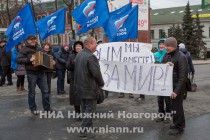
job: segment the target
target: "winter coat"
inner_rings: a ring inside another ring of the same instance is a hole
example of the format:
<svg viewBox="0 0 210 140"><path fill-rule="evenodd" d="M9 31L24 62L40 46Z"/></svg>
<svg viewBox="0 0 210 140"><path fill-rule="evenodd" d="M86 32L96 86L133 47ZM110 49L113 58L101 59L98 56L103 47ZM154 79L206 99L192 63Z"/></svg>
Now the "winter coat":
<svg viewBox="0 0 210 140"><path fill-rule="evenodd" d="M160 48L159 44L160 46L160 41L164 41L167 39L163 38L159 40L158 43L157 49L158 51L154 53L155 62L157 63L161 63L161 62L163 58L166 53L166 50L160 50L159 46Z"/></svg>
<svg viewBox="0 0 210 140"><path fill-rule="evenodd" d="M88 48L84 48L80 53L78 53L75 59L74 78L74 82L76 89L76 93L80 98L81 99L96 99L97 97L98 87L104 86L104 83L100 69L99 63L96 57Z"/></svg>
<svg viewBox="0 0 210 140"><path fill-rule="evenodd" d="M60 50L60 46L54 46L52 50L53 55L55 58L56 59L57 59L59 50Z"/></svg>
<svg viewBox="0 0 210 140"><path fill-rule="evenodd" d="M69 51L65 51L63 47L62 47L58 53L58 56L56 60L56 69L63 71L67 70L66 69L66 66L65 66L67 59L68 61Z"/></svg>
<svg viewBox="0 0 210 140"><path fill-rule="evenodd" d="M2 51L1 65L3 67L7 66L11 66L11 51L7 52L6 51L5 46Z"/></svg>
<svg viewBox="0 0 210 140"><path fill-rule="evenodd" d="M177 49L170 53L166 53L164 57L163 58L162 63L172 62L174 64L173 71L173 92L174 92L179 95L180 94L184 94L184 93L186 90L186 85L188 74L188 66L187 61L184 55L180 52L178 48Z"/></svg>
<svg viewBox="0 0 210 140"><path fill-rule="evenodd" d="M27 73L32 74L36 74L43 73L45 69L42 67L34 67L32 63L31 61L30 63L30 60L33 54L34 54L39 51L43 51L42 48L38 47L38 45L34 46L36 47L32 46L30 46L27 42L25 46L23 46L23 47L20 51L17 58L17 63L20 64L24 64L26 69Z"/></svg>
<svg viewBox="0 0 210 140"><path fill-rule="evenodd" d="M0 47L0 66L1 66L2 54L3 48L5 47Z"/></svg>
<svg viewBox="0 0 210 140"><path fill-rule="evenodd" d="M26 75L25 65L19 64L18 65L18 66L15 72L15 73L17 76L21 76Z"/></svg>
<svg viewBox="0 0 210 140"><path fill-rule="evenodd" d="M79 105L81 104L81 100L78 96L75 91L74 78L74 72L75 60L76 54L70 54L68 58L68 61L66 63L66 68L69 72L69 76L67 77L69 82L70 82L70 86L69 97L70 105Z"/></svg>
<svg viewBox="0 0 210 140"><path fill-rule="evenodd" d="M194 66L192 62L192 59L189 52L188 52L186 48L180 48L179 50L184 54L187 60L188 64L188 73L190 73L194 74L195 70L194 71Z"/></svg>

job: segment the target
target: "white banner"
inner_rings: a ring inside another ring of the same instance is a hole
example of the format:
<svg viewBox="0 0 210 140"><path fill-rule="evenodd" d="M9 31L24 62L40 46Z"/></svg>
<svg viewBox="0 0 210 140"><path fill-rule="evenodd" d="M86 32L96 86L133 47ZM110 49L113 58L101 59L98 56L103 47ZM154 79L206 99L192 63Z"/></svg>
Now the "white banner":
<svg viewBox="0 0 210 140"><path fill-rule="evenodd" d="M138 17L138 30L148 30L148 21L149 17L148 12L149 14L148 9L149 11L148 4L148 0L108 0L108 5L110 13L111 12L122 7L123 6L129 3L129 2L133 2L132 3L134 7L137 3L138 5L138 10L139 8Z"/></svg>
<svg viewBox="0 0 210 140"><path fill-rule="evenodd" d="M144 64L136 63L118 62L104 61L100 61L100 66L103 78L105 82L105 84L103 88L105 90L116 92L130 93L141 94L149 95L166 96L170 96L172 92L172 75L173 67L168 65L169 64Z"/></svg>
<svg viewBox="0 0 210 140"><path fill-rule="evenodd" d="M94 53L99 60L114 61L123 62L142 63L154 63L154 56L152 52L151 53L152 45L147 43L129 42L113 42L111 43L106 43L100 44L97 48L96 52Z"/></svg>

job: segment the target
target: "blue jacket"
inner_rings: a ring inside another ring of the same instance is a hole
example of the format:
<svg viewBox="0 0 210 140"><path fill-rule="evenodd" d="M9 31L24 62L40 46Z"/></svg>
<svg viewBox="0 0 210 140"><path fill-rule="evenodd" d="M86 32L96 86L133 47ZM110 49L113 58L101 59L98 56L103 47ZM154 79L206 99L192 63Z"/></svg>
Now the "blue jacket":
<svg viewBox="0 0 210 140"><path fill-rule="evenodd" d="M194 74L195 72L194 66L192 62L192 59L189 52L188 52L186 48L179 48L179 50L183 53L187 60L188 64L188 73L190 73Z"/></svg>
<svg viewBox="0 0 210 140"><path fill-rule="evenodd" d="M166 39L164 38L163 38L159 40L158 43L157 49L158 51L154 53L155 63L161 63L161 62L163 58L166 53L166 50L161 50L159 49L160 41L164 41L164 43Z"/></svg>
<svg viewBox="0 0 210 140"><path fill-rule="evenodd" d="M18 66L16 59L18 55L18 52L16 47L12 50L11 63L11 67L13 70L17 70Z"/></svg>

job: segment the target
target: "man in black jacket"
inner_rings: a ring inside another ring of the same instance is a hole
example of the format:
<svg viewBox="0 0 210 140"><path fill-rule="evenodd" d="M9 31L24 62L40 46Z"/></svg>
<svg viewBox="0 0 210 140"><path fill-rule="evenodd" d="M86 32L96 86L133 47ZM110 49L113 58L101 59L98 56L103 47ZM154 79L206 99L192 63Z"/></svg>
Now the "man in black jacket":
<svg viewBox="0 0 210 140"><path fill-rule="evenodd" d="M81 105L82 113L92 113L95 111L97 100L97 96L98 90L104 86L104 83L100 69L99 63L95 55L93 54L96 50L97 44L96 39L92 37L88 37L84 42L84 48L81 52L77 54L75 61L75 69L74 74L75 78L74 80L76 89L76 93L81 100ZM83 118L81 126L84 129L90 128L93 126L92 122L92 118L87 117L89 118ZM85 132L80 134L81 137L93 137L96 135L92 133L87 133Z"/></svg>
<svg viewBox="0 0 210 140"><path fill-rule="evenodd" d="M11 65L11 51L7 52L6 51L6 47L5 49L6 42L2 41L4 42L1 42L1 47L3 47L3 48L0 55L1 55L1 61L2 73L1 75L0 86L4 86L2 85L5 83L5 79L6 75L7 77L8 84L6 85L13 85L12 80Z"/></svg>
<svg viewBox="0 0 210 140"><path fill-rule="evenodd" d="M177 46L177 41L175 38L171 37L169 37L165 42L165 44L167 52L164 57L162 61L163 63L167 63L172 66L174 66L173 69L173 93L171 94L172 104L173 125L170 126L169 135L174 135L182 132L185 126L185 119L183 107L183 100L184 92L186 89L186 85L188 73L188 66L187 61L185 57L179 50Z"/></svg>
<svg viewBox="0 0 210 140"><path fill-rule="evenodd" d="M24 64L27 72L28 88L28 99L29 107L31 111L32 114L37 115L38 115L37 108L35 101L35 88L37 84L40 89L42 94L42 99L43 107L45 111L51 111L50 107L48 87L47 83L47 79L43 68L38 67L34 67L33 64L32 64L35 59L34 56L35 53L42 50L37 44L36 37L33 35L29 35L26 41L27 41L26 45L21 49L18 55L17 59L17 63L22 64Z"/></svg>

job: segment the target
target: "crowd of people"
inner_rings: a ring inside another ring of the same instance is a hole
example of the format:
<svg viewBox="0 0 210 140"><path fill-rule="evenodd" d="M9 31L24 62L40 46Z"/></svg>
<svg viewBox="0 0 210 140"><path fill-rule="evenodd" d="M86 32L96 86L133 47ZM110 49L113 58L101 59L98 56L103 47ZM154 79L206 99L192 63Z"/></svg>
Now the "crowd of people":
<svg viewBox="0 0 210 140"><path fill-rule="evenodd" d="M60 47L51 47L50 43L45 43L42 49L38 44L36 36L30 34L23 44L20 43L7 53L5 49L6 41L2 40L0 43L0 73L1 77L0 82L0 86L3 86L6 82L6 76L8 81L7 85L13 85L12 78L12 70L17 77L16 88L16 92L19 94L26 91L24 85L25 77L27 74L28 89L28 100L29 108L32 114L38 115L35 99L35 92L36 84L41 91L43 107L45 111L49 112L53 111L50 104L51 82L53 75L57 75L57 94L59 95L67 93L64 91L66 71L68 71L67 80L70 85L69 92L69 102L74 108L76 113L92 113L95 111L97 102L97 92L105 85L102 76L98 60L93 53L95 52L97 47L102 41L97 42L95 38L91 37L87 37L83 42L77 41L70 45L69 44L65 44ZM173 70L173 92L170 97L162 96L157 96L158 109L158 113L163 114L162 117L156 119L156 122L163 122L167 123L171 121L166 115L173 116L173 125L170 126L169 134L172 135L183 132L185 125L185 120L183 106L183 99L187 98L186 83L188 75L194 75L195 71L190 54L183 43L177 45L176 39L172 37L168 38L160 39L157 46L158 51L154 53L155 63L166 63L174 67ZM34 54L39 51L41 51L53 57L54 70L41 67L34 67L33 63L35 60ZM92 118L77 118L82 121L81 126L82 128L93 127ZM82 137L94 137L96 134L84 132L79 135ZM120 98L124 97L124 93L120 93ZM140 95L140 98L145 99L145 95ZM130 93L128 97L133 98L133 94ZM108 91L105 91L105 96L108 97ZM176 112L175 114L171 114L172 110ZM164 105L165 102L166 108Z"/></svg>

